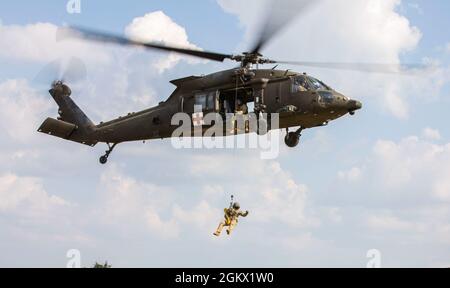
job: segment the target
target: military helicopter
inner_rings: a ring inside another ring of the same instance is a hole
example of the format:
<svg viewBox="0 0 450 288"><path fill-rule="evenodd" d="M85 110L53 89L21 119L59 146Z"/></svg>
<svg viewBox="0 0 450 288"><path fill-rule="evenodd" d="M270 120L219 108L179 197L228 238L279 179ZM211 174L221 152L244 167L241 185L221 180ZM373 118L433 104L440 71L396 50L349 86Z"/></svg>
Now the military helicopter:
<svg viewBox="0 0 450 288"><path fill-rule="evenodd" d="M362 102L350 98L336 91L320 80L307 74L274 68L270 69L259 69L259 65L268 64L290 64L314 67L323 67L387 73L391 73L392 65L376 64L325 63L278 61L263 57L261 51L266 45L289 21L272 21L271 15L255 45L247 52L236 55L211 52L171 46L160 43L147 43L108 33L75 27L63 28L79 37L92 41L111 43L120 45L141 47L192 56L214 61L232 60L239 63L239 67L203 76L191 76L170 82L177 87L167 100L154 107L95 125L71 99L71 88L61 81L55 81L49 92L59 107L59 118L47 118L37 131L53 136L91 146L100 142L108 144L108 150L100 159L100 164L106 164L110 155L118 144L131 141L171 138L178 126L170 124L172 117L178 113L187 113L194 124L206 113L217 113L225 118L227 114L236 113L239 105L253 104L256 117L278 113L279 117L279 127L265 127L268 129L286 129L285 143L289 147L295 147L299 144L302 131L309 128L325 126L332 121L349 114L354 115L356 111L362 108ZM256 132L248 129L238 130L226 131L225 136ZM201 111L195 111L196 106L201 107ZM244 110L243 114L251 114Z"/></svg>

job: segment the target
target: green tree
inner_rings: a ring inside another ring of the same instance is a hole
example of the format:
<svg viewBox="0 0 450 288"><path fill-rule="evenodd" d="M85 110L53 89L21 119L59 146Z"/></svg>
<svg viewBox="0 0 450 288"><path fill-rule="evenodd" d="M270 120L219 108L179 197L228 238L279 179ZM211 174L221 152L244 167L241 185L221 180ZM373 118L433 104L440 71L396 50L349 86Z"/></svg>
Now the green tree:
<svg viewBox="0 0 450 288"><path fill-rule="evenodd" d="M95 264L92 268L98 269L102 269L111 268L112 266L108 264L107 260L104 264L101 264L97 262Z"/></svg>

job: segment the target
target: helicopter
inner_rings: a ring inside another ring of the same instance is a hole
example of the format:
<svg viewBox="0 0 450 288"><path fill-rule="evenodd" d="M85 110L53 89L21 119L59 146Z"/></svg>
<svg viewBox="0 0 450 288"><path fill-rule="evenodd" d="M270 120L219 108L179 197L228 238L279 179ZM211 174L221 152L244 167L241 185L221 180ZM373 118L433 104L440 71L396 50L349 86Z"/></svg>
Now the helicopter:
<svg viewBox="0 0 450 288"><path fill-rule="evenodd" d="M99 143L107 143L108 149L99 159L100 164L105 164L116 146L125 142L172 138L179 125L173 125L171 119L178 113L186 113L192 122L192 131L200 123L203 138L208 127L202 121L205 114L214 113L221 116L225 123L229 120L227 115L243 114L247 121L252 117L258 120L266 120L266 131L277 129L286 129L284 141L287 146L293 148L299 145L302 132L306 129L325 126L336 119L353 114L362 108L362 103L344 95L318 79L305 73L300 73L289 70L280 70L277 65L271 69L259 69L259 65L270 64L275 65L284 64L387 73L392 73L392 65L386 64L319 63L315 62L280 61L264 57L260 52L267 44L289 21L275 22L269 16L265 26L252 49L245 53L233 55L166 45L162 43L148 43L109 33L78 27L67 27L63 29L76 37L92 41L157 50L191 56L214 61L222 62L228 59L239 63L239 67L201 76L191 76L170 81L176 88L167 99L156 106L96 125L87 116L72 100L70 87L62 81L54 81L49 92L59 107L57 119L47 118L39 128L39 132L85 145L94 146ZM225 137L256 132L262 134L260 129L228 129L224 125ZM267 124L267 115L279 115L279 126L274 128ZM253 105L254 109L250 114L247 105Z"/></svg>

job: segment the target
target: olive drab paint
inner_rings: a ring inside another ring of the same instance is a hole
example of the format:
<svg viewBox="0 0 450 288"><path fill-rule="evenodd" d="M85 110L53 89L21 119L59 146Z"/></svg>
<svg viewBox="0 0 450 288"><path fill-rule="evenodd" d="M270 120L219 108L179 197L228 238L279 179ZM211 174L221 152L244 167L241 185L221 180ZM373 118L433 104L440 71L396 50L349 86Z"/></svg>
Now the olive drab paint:
<svg viewBox="0 0 450 288"><path fill-rule="evenodd" d="M361 107L361 103L343 95L316 79L307 75L285 70L247 70L247 67L218 72L204 76L193 76L172 81L176 88L170 97L158 106L95 125L89 119L71 98L70 88L62 82L56 82L49 92L59 106L59 119L48 118L37 131L47 134L94 147L99 142L115 145L124 142L171 138L178 129L183 129L190 136L204 136L210 126L204 124L206 115L214 113L223 117L223 136L227 136L255 132L247 126L240 129L228 129L226 115L239 115L243 117L250 115L257 117L263 113L267 115L276 114L279 118L278 127L263 127L268 131L276 129L288 129L292 127L302 127L296 132L290 132L285 139L288 146L295 147L303 129L323 126L347 114L352 114ZM235 109L236 97L246 104L260 102L255 107L255 113L239 114ZM191 124L186 127L172 121L173 117L180 113L184 113ZM236 79L249 72L253 75L245 81L240 80L236 87ZM106 163L110 150L102 162Z"/></svg>

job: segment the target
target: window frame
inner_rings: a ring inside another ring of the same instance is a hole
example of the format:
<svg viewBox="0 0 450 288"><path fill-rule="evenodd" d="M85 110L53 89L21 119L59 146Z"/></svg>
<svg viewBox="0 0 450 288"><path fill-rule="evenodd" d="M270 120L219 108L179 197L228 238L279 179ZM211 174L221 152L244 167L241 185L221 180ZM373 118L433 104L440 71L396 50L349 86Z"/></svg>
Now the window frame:
<svg viewBox="0 0 450 288"><path fill-rule="evenodd" d="M309 82L312 89L310 90L317 91L322 90L331 91L332 89L327 85L320 80L311 76L307 76L307 81ZM321 89L317 89L313 83L315 82L319 83L322 87Z"/></svg>
<svg viewBox="0 0 450 288"><path fill-rule="evenodd" d="M313 90L308 78L306 75L297 75L293 77L292 76L291 87L291 93L295 93L302 92L311 91ZM308 86L309 87L305 87L304 86L300 84L300 80L299 80L302 76L304 81ZM301 86L305 88L306 90L307 91L303 91L299 89L299 86Z"/></svg>
<svg viewBox="0 0 450 288"><path fill-rule="evenodd" d="M218 90L213 90L215 91L204 91L198 92L194 94L194 106L198 105L202 107L202 111L216 111L217 109L217 102ZM199 102L200 99L204 99L200 101Z"/></svg>

